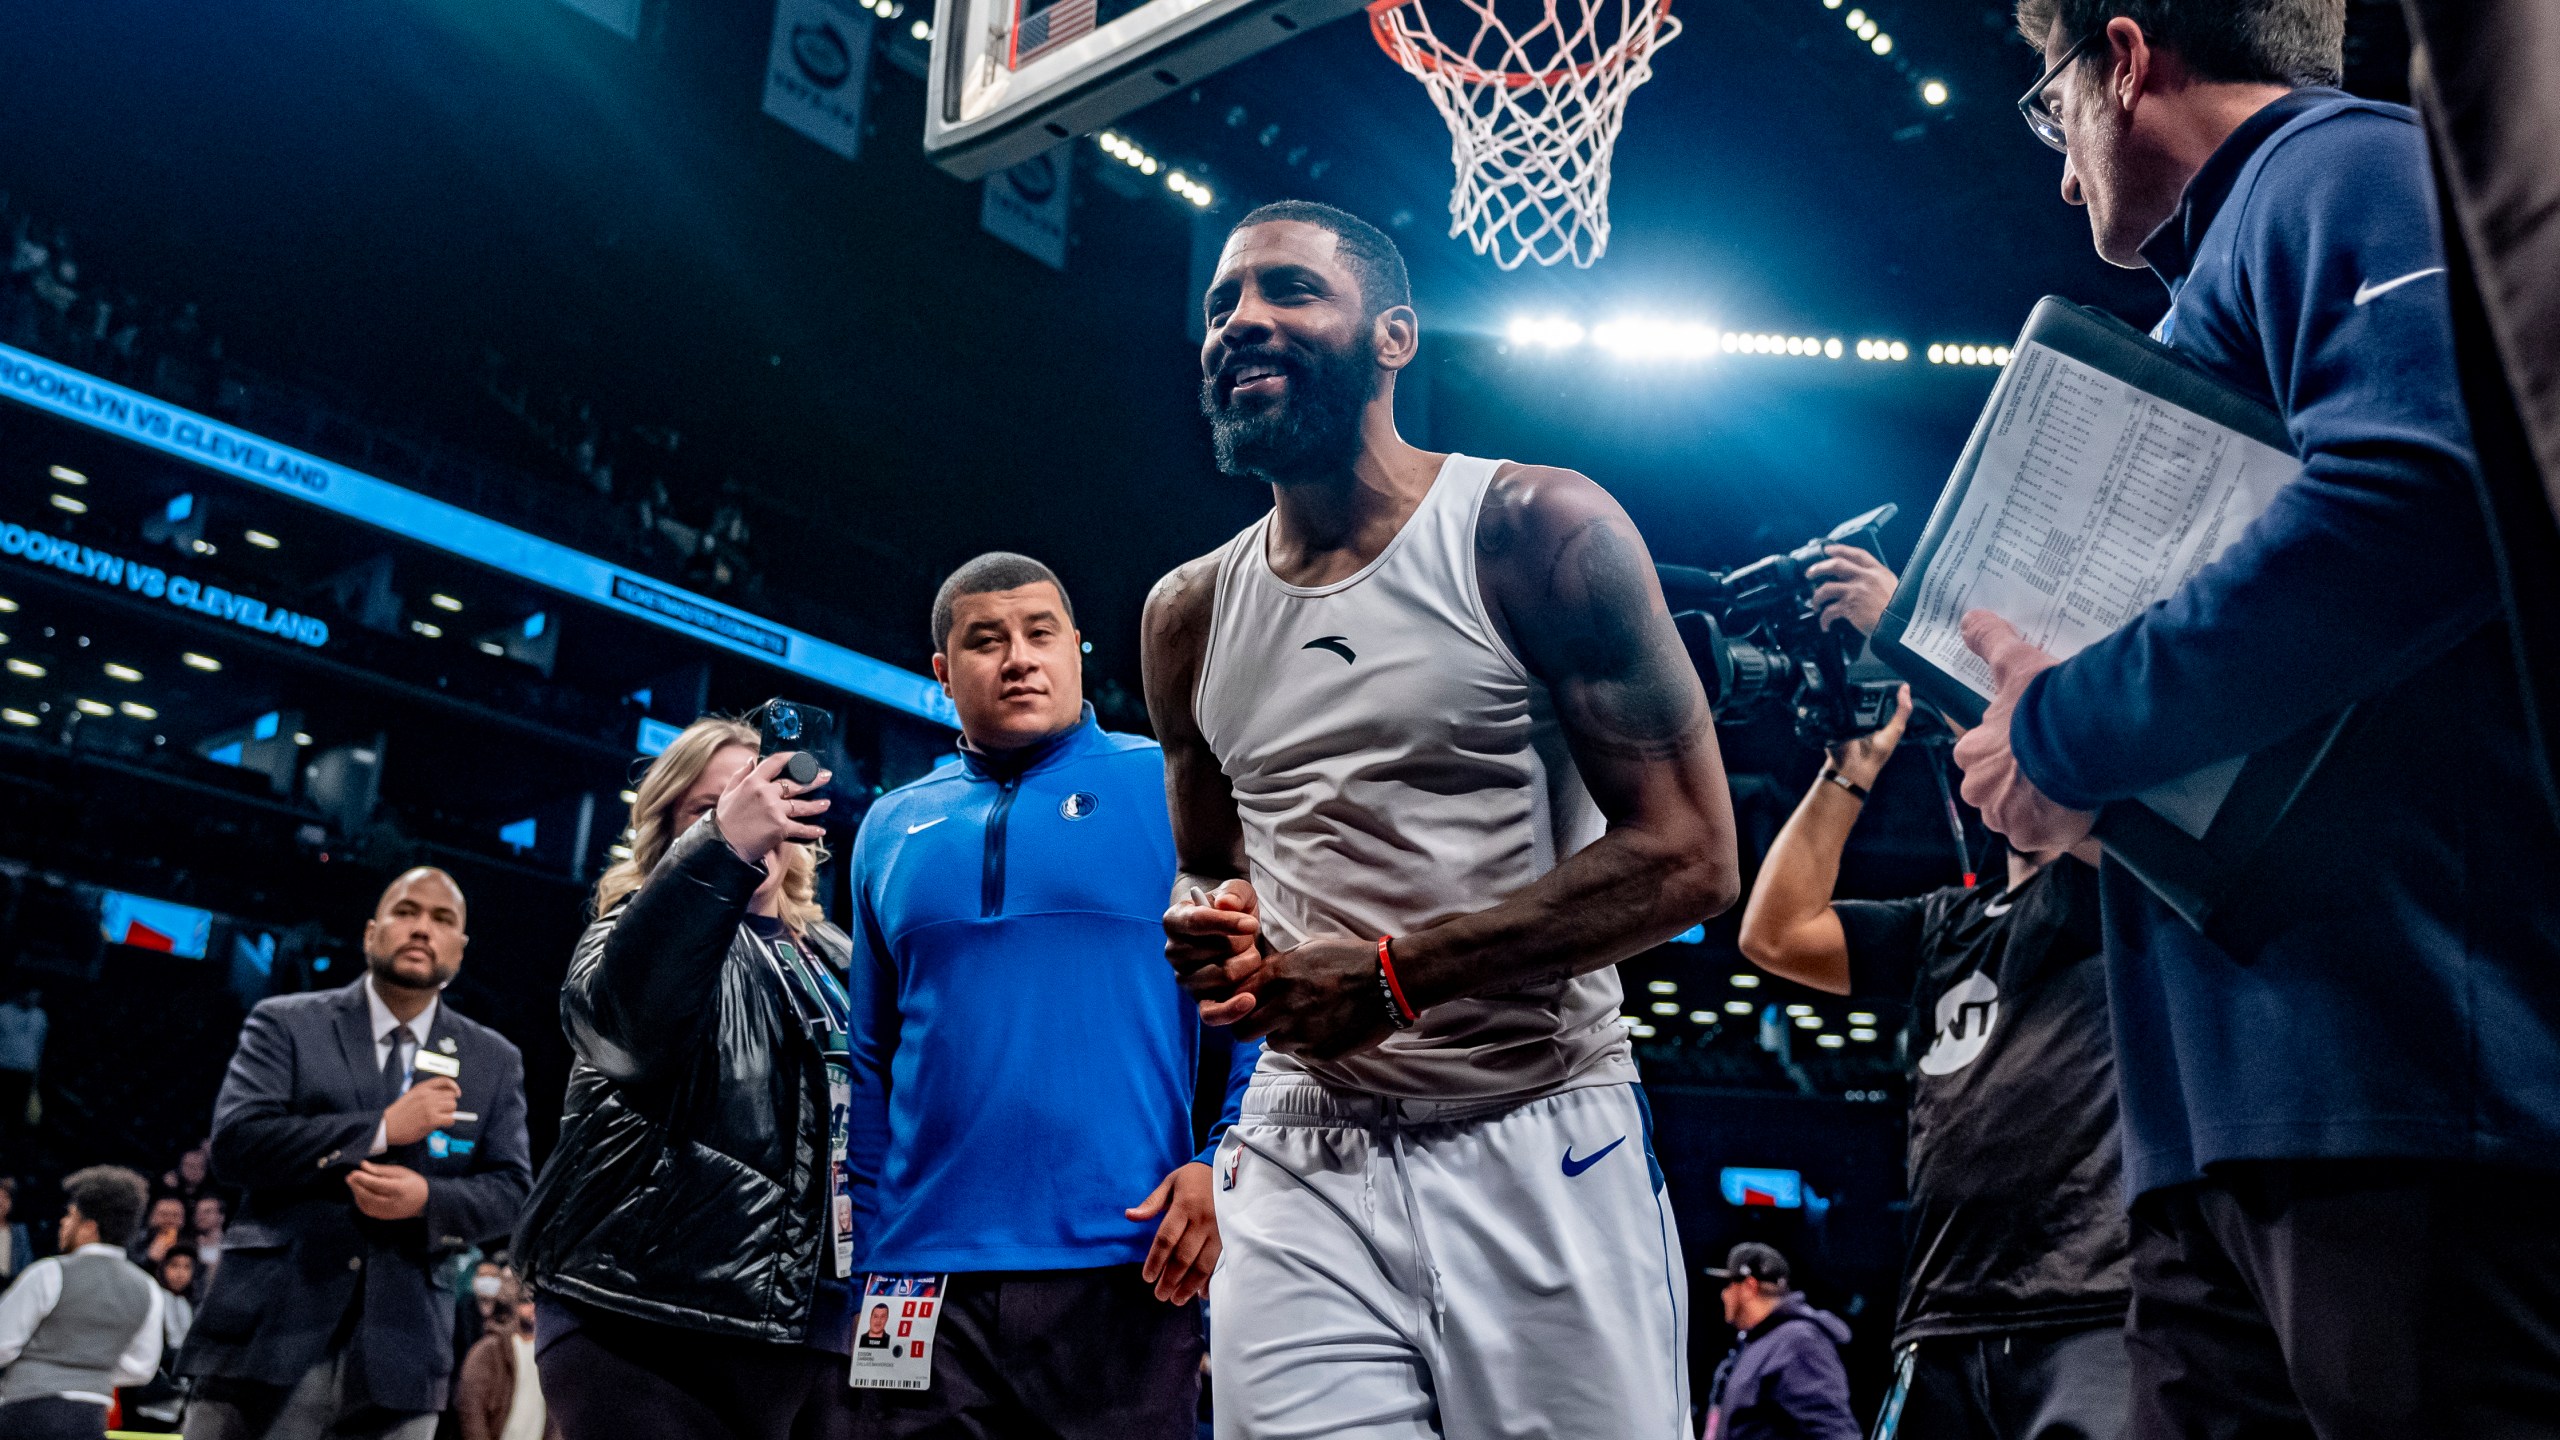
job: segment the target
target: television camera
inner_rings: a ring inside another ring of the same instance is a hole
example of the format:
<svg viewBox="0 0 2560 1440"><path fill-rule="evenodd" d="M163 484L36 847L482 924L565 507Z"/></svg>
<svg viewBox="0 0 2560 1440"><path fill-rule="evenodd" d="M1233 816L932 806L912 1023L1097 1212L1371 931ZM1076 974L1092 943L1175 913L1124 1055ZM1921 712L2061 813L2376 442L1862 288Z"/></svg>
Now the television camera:
<svg viewBox="0 0 2560 1440"><path fill-rule="evenodd" d="M1869 650L1865 637L1845 622L1825 630L1815 618L1812 594L1821 582L1805 574L1834 545L1852 545L1882 559L1881 530L1898 511L1888 503L1850 519L1799 547L1728 570L1710 571L1675 565L1656 566L1677 627L1720 725L1741 725L1778 713L1792 714L1795 733L1802 742L1823 748L1880 729L1891 717L1901 679Z"/></svg>

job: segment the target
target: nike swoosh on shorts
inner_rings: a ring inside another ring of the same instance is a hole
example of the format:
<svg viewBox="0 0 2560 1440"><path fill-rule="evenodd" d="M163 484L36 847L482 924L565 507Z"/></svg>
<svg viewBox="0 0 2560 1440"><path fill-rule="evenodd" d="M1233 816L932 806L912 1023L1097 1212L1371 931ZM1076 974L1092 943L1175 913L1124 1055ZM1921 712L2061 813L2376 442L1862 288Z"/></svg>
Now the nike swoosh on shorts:
<svg viewBox="0 0 2560 1440"><path fill-rule="evenodd" d="M947 815L906 827L906 833L911 836L940 823L948 819Z"/></svg>
<svg viewBox="0 0 2560 1440"><path fill-rule="evenodd" d="M2423 269L2379 283L2367 282L2360 284L2353 298L2355 306L2362 306L2381 295L2428 276L2444 273L2445 267L2440 266Z"/></svg>
<svg viewBox="0 0 2560 1440"><path fill-rule="evenodd" d="M1576 1160L1569 1145L1562 1160L1563 1174L1568 1177L1577 1176L1590 1168L1622 1144L1626 1137L1622 1135L1589 1156Z"/></svg>

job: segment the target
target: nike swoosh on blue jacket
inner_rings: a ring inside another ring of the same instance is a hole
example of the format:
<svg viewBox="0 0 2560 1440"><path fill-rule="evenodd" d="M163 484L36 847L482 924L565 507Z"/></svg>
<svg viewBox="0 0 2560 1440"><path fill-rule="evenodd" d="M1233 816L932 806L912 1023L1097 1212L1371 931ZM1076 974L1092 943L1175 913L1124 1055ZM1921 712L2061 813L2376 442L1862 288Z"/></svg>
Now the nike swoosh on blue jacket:
<svg viewBox="0 0 2560 1440"><path fill-rule="evenodd" d="M1151 740L1101 731L1088 710L1080 726L1000 771L965 753L878 800L864 819L854 850L850 1155L860 1267L880 1272L968 1272L1093 1268L1142 1261L1158 1224L1123 1218L1176 1166L1208 1155L1194 1150L1192 1109L1203 1045L1233 1049L1219 1134L1232 1120L1261 1047L1203 1029L1165 959L1161 921L1175 873L1160 748Z"/></svg>
<svg viewBox="0 0 2560 1440"><path fill-rule="evenodd" d="M2361 715L2247 875L2228 924L2238 955L2189 928L2112 863L2103 872L2106 945L2131 1192L2190 1182L2226 1160L2430 1157L2560 1170L2560 995L2551 960L2560 928L2560 845L2539 802L2463 412L2425 137L2410 110L2315 89L2276 101L2236 131L2191 183L2179 213L2143 249L2174 291L2165 337L2180 353L2283 414L2304 470L2227 550L2162 603L2029 685L2016 709L2011 738L2021 770L2055 801L2082 809L2143 792L2219 759L2251 753L2356 701Z"/></svg>

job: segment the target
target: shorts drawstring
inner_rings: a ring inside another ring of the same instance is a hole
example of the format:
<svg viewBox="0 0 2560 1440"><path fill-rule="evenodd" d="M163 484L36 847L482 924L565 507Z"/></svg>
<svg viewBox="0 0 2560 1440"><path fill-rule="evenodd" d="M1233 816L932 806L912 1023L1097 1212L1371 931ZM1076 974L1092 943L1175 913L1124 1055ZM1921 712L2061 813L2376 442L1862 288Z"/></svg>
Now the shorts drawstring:
<svg viewBox="0 0 2560 1440"><path fill-rule="evenodd" d="M1388 1100L1382 1118L1397 1186L1413 1237L1418 1265L1425 1281L1435 1329L1445 1321L1446 1301L1442 1277L1432 1257L1421 1219L1421 1208L1409 1173L1400 1101ZM1372 1260L1390 1283L1404 1290L1394 1268L1371 1232L1339 1203L1274 1154L1233 1128L1228 1137L1290 1178L1331 1211L1357 1236Z"/></svg>
<svg viewBox="0 0 2560 1440"><path fill-rule="evenodd" d="M1417 1261L1426 1277L1435 1327L1444 1322L1446 1307L1442 1278L1431 1253L1418 1201L1408 1170L1401 1100L1387 1099L1382 1107L1382 1118L1389 1136L1393 1167L1414 1241Z"/></svg>

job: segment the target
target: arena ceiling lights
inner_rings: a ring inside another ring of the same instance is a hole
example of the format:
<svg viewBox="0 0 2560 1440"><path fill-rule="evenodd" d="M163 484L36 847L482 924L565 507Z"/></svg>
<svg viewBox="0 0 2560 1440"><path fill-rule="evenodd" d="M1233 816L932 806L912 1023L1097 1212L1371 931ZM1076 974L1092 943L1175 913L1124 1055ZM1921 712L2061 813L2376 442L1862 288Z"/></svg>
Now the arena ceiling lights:
<svg viewBox="0 0 2560 1440"><path fill-rule="evenodd" d="M1903 340L1735 331L1693 321L1618 319L1587 326L1568 317L1526 315L1512 319L1504 334L1513 351L1556 354L1590 348L1619 361L1669 363L1700 362L1727 356L1901 364L1923 356L1932 365L2005 366L2011 354L2007 346L1941 343L1927 346L1925 352Z"/></svg>

